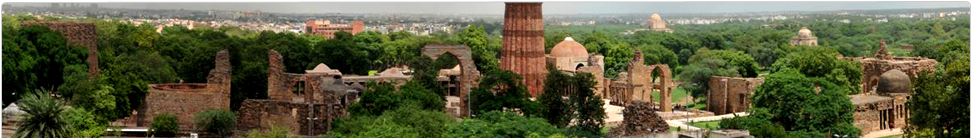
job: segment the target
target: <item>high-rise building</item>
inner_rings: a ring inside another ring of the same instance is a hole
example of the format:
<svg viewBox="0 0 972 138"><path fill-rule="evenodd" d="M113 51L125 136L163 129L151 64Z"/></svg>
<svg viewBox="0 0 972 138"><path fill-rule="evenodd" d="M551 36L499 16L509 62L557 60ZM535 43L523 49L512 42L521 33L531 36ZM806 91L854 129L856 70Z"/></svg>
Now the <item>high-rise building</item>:
<svg viewBox="0 0 972 138"><path fill-rule="evenodd" d="M352 34L356 34L364 30L365 25L363 21L355 21L351 24L331 24L329 20L309 20L305 22L305 33L310 34L318 35L322 35L328 38L333 38L337 32L344 31Z"/></svg>
<svg viewBox="0 0 972 138"><path fill-rule="evenodd" d="M506 2L505 9L503 29L503 39L501 55L500 68L512 71L522 76L524 83L532 97L535 97L541 93L543 89L545 75L547 74L545 57L544 36L544 27L542 17L542 3L534 2Z"/></svg>

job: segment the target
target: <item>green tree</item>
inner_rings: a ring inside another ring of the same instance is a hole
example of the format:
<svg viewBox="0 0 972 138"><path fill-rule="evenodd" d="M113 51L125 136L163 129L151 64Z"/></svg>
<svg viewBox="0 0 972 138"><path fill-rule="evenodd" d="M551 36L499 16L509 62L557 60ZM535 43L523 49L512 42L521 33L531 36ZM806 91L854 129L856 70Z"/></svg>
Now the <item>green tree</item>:
<svg viewBox="0 0 972 138"><path fill-rule="evenodd" d="M808 77L819 77L838 85L848 90L846 94L853 94L860 93L861 76L862 68L858 62L838 59L839 54L832 49L820 47L812 47L799 50L796 53L792 53L781 59L776 61L771 68L771 71L778 72L787 68L795 69Z"/></svg>
<svg viewBox="0 0 972 138"><path fill-rule="evenodd" d="M503 138L519 138L528 136L533 134L543 136L548 136L563 133L564 131L548 123L544 119L538 118L534 118L517 115L516 113L496 111L489 111L471 119L465 119L458 122L446 124L447 132L442 136L448 138L466 138L471 137L494 138L498 137Z"/></svg>
<svg viewBox="0 0 972 138"><path fill-rule="evenodd" d="M519 75L507 70L494 70L483 74L478 87L474 88L470 96L471 110L473 114L481 114L490 111L499 111L520 109L524 115L533 115L539 113L536 103L529 100L530 96L522 83L521 78Z"/></svg>
<svg viewBox="0 0 972 138"><path fill-rule="evenodd" d="M968 54L956 58L959 60L955 60L942 64L934 73L922 74L913 81L913 90L911 98L906 104L909 114L908 123L911 125L905 128L905 132L911 137L965 137L969 135L969 112L963 112L969 109L969 70Z"/></svg>
<svg viewBox="0 0 972 138"><path fill-rule="evenodd" d="M38 137L47 138L54 138L71 137L71 127L70 123L66 117L67 114L65 106L63 106L61 101L53 98L49 92L45 90L38 90L33 93L27 95L18 102L20 107L27 114L23 114L23 119L17 124L18 128L12 137L17 138L34 138Z"/></svg>
<svg viewBox="0 0 972 138"><path fill-rule="evenodd" d="M4 105L8 105L13 102L19 99L19 94L28 93L33 89L42 88L58 91L55 88L64 82L63 78L64 68L73 65L86 65L83 61L87 56L87 52L84 48L77 46L69 45L66 40L60 33L38 25L31 25L10 33L5 30L3 36L3 54L10 56L3 59L3 62L9 64L3 64L3 86L5 87L4 96Z"/></svg>
<svg viewBox="0 0 972 138"><path fill-rule="evenodd" d="M570 93L571 106L576 111L576 115L575 119L577 124L572 130L578 130L573 132L576 135L586 137L602 137L601 130L604 125L604 118L606 118L606 114L603 107L604 104L600 96L595 95L593 89L595 84L593 76L589 73L579 73L572 77L572 86L575 90Z"/></svg>
<svg viewBox="0 0 972 138"><path fill-rule="evenodd" d="M713 76L747 77L756 77L757 64L751 56L740 51L728 50L709 50L706 48L701 48L689 60L687 65L679 68L677 79L682 81L681 87L685 89L691 93L693 97L703 97L708 91L708 81Z"/></svg>
<svg viewBox="0 0 972 138"><path fill-rule="evenodd" d="M547 68L548 72L544 86L544 91L539 96L537 100L540 105L542 105L542 109L539 116L547 120L547 122L560 128L565 128L570 123L573 118L573 111L569 102L563 97L569 96L568 93L571 92L573 81L572 77L560 71L553 65L548 65Z"/></svg>
<svg viewBox="0 0 972 138"><path fill-rule="evenodd" d="M763 120L780 125L792 135L803 135L807 134L814 135L822 133L827 134L845 135L855 137L860 136L860 131L856 127L852 127L854 107L846 95L848 89L834 84L822 78L808 77L793 69L785 69L768 76L765 82L757 88L752 97L752 107L749 111L748 121L757 121L755 122L743 122L734 124L764 125ZM751 129L764 126L745 126ZM731 126L727 128L737 128L741 126Z"/></svg>

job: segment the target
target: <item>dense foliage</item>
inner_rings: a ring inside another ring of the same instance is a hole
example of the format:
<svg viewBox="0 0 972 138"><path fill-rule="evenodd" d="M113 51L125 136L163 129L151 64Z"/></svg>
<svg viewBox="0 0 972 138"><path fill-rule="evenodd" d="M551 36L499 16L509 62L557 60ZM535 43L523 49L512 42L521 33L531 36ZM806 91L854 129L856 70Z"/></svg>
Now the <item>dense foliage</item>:
<svg viewBox="0 0 972 138"><path fill-rule="evenodd" d="M700 97L705 96L708 92L708 85L709 79L713 76L746 77L756 77L758 68L757 64L751 56L740 51L730 50L710 50L706 48L702 48L689 58L687 65L677 70L680 72L676 78L684 83L680 86L690 92L695 97Z"/></svg>
<svg viewBox="0 0 972 138"><path fill-rule="evenodd" d="M164 113L166 112L159 114L152 119L152 122L149 128L149 131L150 135L159 136L165 136L170 137L175 136L175 134L179 132L179 129L178 118L170 113Z"/></svg>
<svg viewBox="0 0 972 138"><path fill-rule="evenodd" d="M787 131L787 135L836 135L856 137L860 135L860 130L853 126L853 119L854 107L846 94L850 90L839 86L821 78L808 77L793 69L785 69L768 76L763 84L759 86L752 97L752 108L748 109L749 116L725 120L719 125L724 128L757 130L758 129L771 129L765 133L761 132L756 134L768 134L756 137L771 137L779 133L771 131L775 124Z"/></svg>
<svg viewBox="0 0 972 138"><path fill-rule="evenodd" d="M969 109L969 94L970 88L969 67L969 54L956 55L955 60L941 64L934 73L923 74L916 78L912 81L913 91L910 100L906 104L910 118L907 120L910 126L906 127L905 132L911 137L966 137L970 134L969 125L969 112L965 112ZM968 51L969 46L965 44L964 50Z"/></svg>
<svg viewBox="0 0 972 138"><path fill-rule="evenodd" d="M484 73L479 83L479 86L473 89L470 95L471 112L476 115L492 111L518 111L525 115L532 116L540 112L538 103L530 100L530 96L526 88L523 84L522 77L514 72L506 70L492 70L492 71Z"/></svg>
<svg viewBox="0 0 972 138"><path fill-rule="evenodd" d="M214 109L200 112L194 116L194 120L199 128L205 131L216 135L223 136L228 136L232 134L235 129L236 123L236 114L231 111L227 109Z"/></svg>

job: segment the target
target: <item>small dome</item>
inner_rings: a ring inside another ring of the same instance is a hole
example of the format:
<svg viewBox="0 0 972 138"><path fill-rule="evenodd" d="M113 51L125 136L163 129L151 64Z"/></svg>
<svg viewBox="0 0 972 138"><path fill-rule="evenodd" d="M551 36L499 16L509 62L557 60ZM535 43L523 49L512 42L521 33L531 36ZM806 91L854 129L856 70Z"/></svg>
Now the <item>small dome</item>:
<svg viewBox="0 0 972 138"><path fill-rule="evenodd" d="M551 51L550 56L555 57L581 57L585 59L589 57L588 52L585 47L581 44L575 41L570 37L566 37L565 40L559 43L553 47Z"/></svg>
<svg viewBox="0 0 972 138"><path fill-rule="evenodd" d="M661 20L661 18L659 14L655 13L653 13L650 18L652 20Z"/></svg>
<svg viewBox="0 0 972 138"><path fill-rule="evenodd" d="M876 91L880 93L908 93L911 88L910 84L911 84L909 76L903 72L897 69L893 69L882 74L879 78L878 86Z"/></svg>
<svg viewBox="0 0 972 138"><path fill-rule="evenodd" d="M812 32L808 28L805 27L801 28L798 32L798 36L801 37L810 37L812 36Z"/></svg>

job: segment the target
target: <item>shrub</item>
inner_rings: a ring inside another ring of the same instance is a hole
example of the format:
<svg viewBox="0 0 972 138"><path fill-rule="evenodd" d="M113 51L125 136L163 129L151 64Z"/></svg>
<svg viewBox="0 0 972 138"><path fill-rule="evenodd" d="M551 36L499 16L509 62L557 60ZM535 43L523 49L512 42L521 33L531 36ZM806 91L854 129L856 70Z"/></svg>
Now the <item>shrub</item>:
<svg viewBox="0 0 972 138"><path fill-rule="evenodd" d="M95 138L100 137L106 133L107 124L103 122L96 121L96 117L93 113L82 108L78 108L68 107L65 111L66 114L65 117L66 120L70 126L71 137L80 138Z"/></svg>
<svg viewBox="0 0 972 138"><path fill-rule="evenodd" d="M165 112L163 113L158 115L154 117L152 122L150 126L149 132L151 135L160 136L175 136L176 132L180 131L179 130L178 121L177 117L169 113Z"/></svg>
<svg viewBox="0 0 972 138"><path fill-rule="evenodd" d="M236 115L231 111L227 109L214 109L212 110L208 110L195 115L194 118L198 126L207 132L218 135L222 136L226 136L230 135L235 128L236 122Z"/></svg>
<svg viewBox="0 0 972 138"><path fill-rule="evenodd" d="M60 100L52 98L47 90L39 90L25 96L18 102L24 112L22 120L17 125L19 126L13 136L15 138L33 138L37 137L50 138L70 137L70 128L69 123L66 118L66 109Z"/></svg>

